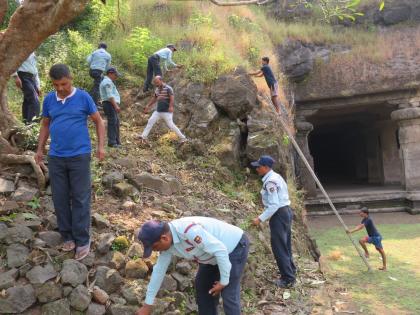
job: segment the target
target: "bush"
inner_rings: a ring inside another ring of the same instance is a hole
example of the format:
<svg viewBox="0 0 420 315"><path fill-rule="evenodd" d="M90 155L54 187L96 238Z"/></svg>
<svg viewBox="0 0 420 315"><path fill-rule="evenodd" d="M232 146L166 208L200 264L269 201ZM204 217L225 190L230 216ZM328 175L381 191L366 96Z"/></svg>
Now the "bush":
<svg viewBox="0 0 420 315"><path fill-rule="evenodd" d="M18 6L17 2L14 0L7 0L8 4L8 8L6 13L5 14L3 21L0 25L0 30L7 28L8 25L11 17L17 8ZM3 1L5 0L1 0Z"/></svg>

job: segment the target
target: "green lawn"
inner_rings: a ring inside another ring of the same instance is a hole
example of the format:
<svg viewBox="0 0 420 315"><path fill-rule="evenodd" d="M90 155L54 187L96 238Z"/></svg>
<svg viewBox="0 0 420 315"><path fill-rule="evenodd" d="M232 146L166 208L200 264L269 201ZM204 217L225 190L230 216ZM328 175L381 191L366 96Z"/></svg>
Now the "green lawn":
<svg viewBox="0 0 420 315"><path fill-rule="evenodd" d="M360 257L341 228L333 228L326 230L313 230L312 233L315 237L320 248L322 255L326 257L330 268L342 285L348 289L352 296L354 302L365 309L364 314L420 314L420 224L404 224L399 225L378 225L378 229L384 238L383 245L388 261L388 271L384 272L377 270L382 264L379 254L371 244L367 245L371 255L369 261L375 272L368 273ZM357 240L366 234L364 230L352 235Z"/></svg>

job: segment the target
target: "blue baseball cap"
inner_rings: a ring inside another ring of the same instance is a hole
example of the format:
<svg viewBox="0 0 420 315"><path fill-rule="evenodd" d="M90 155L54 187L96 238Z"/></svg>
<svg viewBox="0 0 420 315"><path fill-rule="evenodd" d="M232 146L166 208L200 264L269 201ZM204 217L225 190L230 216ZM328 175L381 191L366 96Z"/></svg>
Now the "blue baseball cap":
<svg viewBox="0 0 420 315"><path fill-rule="evenodd" d="M143 258L147 258L151 256L153 249L152 247L155 242L159 241L162 234L164 230L165 222L155 220L151 220L144 223L139 232L137 236L138 240L142 242L144 249Z"/></svg>
<svg viewBox="0 0 420 315"><path fill-rule="evenodd" d="M261 156L258 161L251 162L252 167L267 166L271 169L275 161L274 160L271 156L265 155L263 156Z"/></svg>
<svg viewBox="0 0 420 315"><path fill-rule="evenodd" d="M111 67L106 70L106 74L113 73L117 75L117 76L121 76L121 73L117 71L118 70L114 67Z"/></svg>

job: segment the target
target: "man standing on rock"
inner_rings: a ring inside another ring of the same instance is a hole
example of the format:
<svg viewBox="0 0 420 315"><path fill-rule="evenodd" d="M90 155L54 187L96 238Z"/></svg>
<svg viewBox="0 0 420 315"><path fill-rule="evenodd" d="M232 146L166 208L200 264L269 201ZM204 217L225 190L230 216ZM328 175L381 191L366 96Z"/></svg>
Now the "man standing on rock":
<svg viewBox="0 0 420 315"><path fill-rule="evenodd" d="M145 93L152 88L152 79L156 76L162 76L162 71L160 66L160 62L163 61L164 70L169 72L168 65L175 67L181 67L181 65L178 65L173 62L172 57L173 53L177 50L174 44L168 44L166 47L161 49L148 58L147 73L146 79L144 85L143 92Z"/></svg>
<svg viewBox="0 0 420 315"><path fill-rule="evenodd" d="M87 61L89 65L90 69L89 74L94 81L92 89L90 93L95 103L98 104L100 98L99 91L99 87L102 80L102 74L110 67L112 57L106 50L108 46L104 43L100 43L97 50L93 52L87 57Z"/></svg>
<svg viewBox="0 0 420 315"><path fill-rule="evenodd" d="M281 275L281 279L275 281L276 285L281 288L285 288L293 286L295 282L296 268L293 261L291 242L291 231L293 216L292 209L289 207L290 203L287 185L283 178L271 169L275 160L269 156L261 156L259 160L251 163L252 166L256 168L258 175L262 176L263 186L261 191L262 199L265 208L263 213L258 217L253 220L253 224L257 226L264 221L269 220L271 236L271 246Z"/></svg>
<svg viewBox="0 0 420 315"><path fill-rule="evenodd" d="M198 262L199 266L195 281L196 297L199 315L218 315L219 294L222 296L225 315L241 315L240 294L240 282L247 259L249 247L249 241L247 236L240 228L212 218L202 217L187 217L168 222L148 221L141 228L137 238L144 244L144 258L149 257L153 251L159 251L160 255L154 268L149 285L147 290L145 304L137 311L136 315L147 315L151 314L155 297L159 290L173 255Z"/></svg>
<svg viewBox="0 0 420 315"><path fill-rule="evenodd" d="M147 124L143 132L140 137L141 142L146 142L149 134L153 126L161 119L163 119L170 130L174 131L181 140L181 143L186 141L186 138L179 129L173 122L174 102L174 92L171 86L164 83L161 76L155 76L154 83L156 87L155 94L145 108L143 113L148 113L151 107L157 102L157 106L156 110L149 119Z"/></svg>
<svg viewBox="0 0 420 315"><path fill-rule="evenodd" d="M271 68L269 65L269 57L263 57L262 60L262 65L261 69L256 72L250 73L248 75L260 77L264 76L267 84L270 90L271 99L275 107L276 112L279 114L280 112L280 103L278 98L279 86L278 81L277 81Z"/></svg>
<svg viewBox="0 0 420 315"><path fill-rule="evenodd" d="M53 203L56 213L59 230L64 240L63 251L70 251L76 250L75 259L80 260L87 256L90 250L90 220L91 180L90 175L91 145L87 123L89 117L96 125L97 141L97 159L102 160L105 155L104 146L105 128L101 117L92 99L88 93L73 86L69 68L63 64L57 64L51 67L49 74L56 92L51 92L45 97L43 105L41 126L37 151L35 157L37 163L42 164L45 146L51 134L51 142L48 157L48 164Z"/></svg>

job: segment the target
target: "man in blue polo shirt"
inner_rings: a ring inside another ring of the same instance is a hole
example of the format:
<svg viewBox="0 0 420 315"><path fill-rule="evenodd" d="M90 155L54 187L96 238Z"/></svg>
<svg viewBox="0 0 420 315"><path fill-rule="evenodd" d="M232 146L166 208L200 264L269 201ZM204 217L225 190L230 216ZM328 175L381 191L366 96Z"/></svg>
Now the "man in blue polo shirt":
<svg viewBox="0 0 420 315"><path fill-rule="evenodd" d="M34 158L38 164L43 162L44 149L50 135L51 141L48 157L48 164L53 201L60 233L64 239L63 251L70 251L76 250L75 259L80 260L88 255L90 248L90 238L89 234L90 222L91 183L90 176L91 145L87 123L89 117L96 125L97 141L97 157L100 161L105 157L104 144L105 128L102 120L92 99L88 93L73 86L69 68L63 64L57 64L51 67L49 74L56 92L49 93L44 100L42 112L42 119L37 152Z"/></svg>
<svg viewBox="0 0 420 315"><path fill-rule="evenodd" d="M99 92L99 87L102 80L102 75L109 67L111 63L112 58L110 54L106 50L108 46L104 43L100 43L97 50L93 52L87 57L87 61L89 65L90 69L89 74L94 81L92 89L90 93L94 101L97 105L100 97Z"/></svg>

